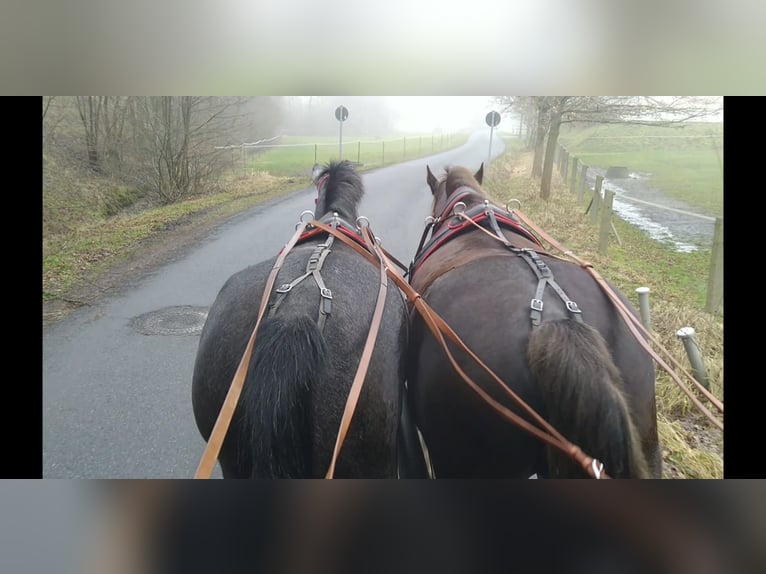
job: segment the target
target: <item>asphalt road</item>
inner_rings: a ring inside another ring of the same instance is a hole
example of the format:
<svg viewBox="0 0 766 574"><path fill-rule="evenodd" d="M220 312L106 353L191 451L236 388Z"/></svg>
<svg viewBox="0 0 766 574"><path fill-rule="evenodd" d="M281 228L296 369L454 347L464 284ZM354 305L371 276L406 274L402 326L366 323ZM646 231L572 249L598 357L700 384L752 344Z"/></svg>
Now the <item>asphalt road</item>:
<svg viewBox="0 0 766 574"><path fill-rule="evenodd" d="M301 211L313 208L315 188L308 188L239 215L190 247L184 255L90 307L83 307L43 332L43 478L192 478L205 445L194 423L191 404L191 381L199 334L146 334L136 327L136 319L152 312L186 306L208 308L228 277L243 267L274 256L291 236ZM366 192L359 214L367 216L385 248L402 262L409 263L422 233L424 217L429 214L431 195L426 184L426 163L438 174L446 164L461 164L475 170L488 157L489 129L474 134L464 146L444 153L363 174ZM493 157L504 151L504 143L496 136L492 146Z"/></svg>

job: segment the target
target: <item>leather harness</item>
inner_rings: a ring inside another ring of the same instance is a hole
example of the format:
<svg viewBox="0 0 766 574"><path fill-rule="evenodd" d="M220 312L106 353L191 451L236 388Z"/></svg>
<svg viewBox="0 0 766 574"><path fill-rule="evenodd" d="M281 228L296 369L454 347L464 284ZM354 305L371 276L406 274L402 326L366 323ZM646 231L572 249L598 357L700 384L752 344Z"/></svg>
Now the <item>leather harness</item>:
<svg viewBox="0 0 766 574"><path fill-rule="evenodd" d="M276 296L274 301L270 303L267 316L272 317L292 289L309 277L313 278L319 290L321 296L317 324L322 332L327 318L331 314L333 295L331 290L325 284L321 274L322 267L331 250L335 237L328 234L326 241L317 245L310 256L305 269L305 273L288 283L284 283L275 289ZM319 221L342 232L364 246L364 240L356 231L354 226L344 220L336 212L325 216ZM324 232L318 228L313 228L301 234L296 244L296 246Z"/></svg>
<svg viewBox="0 0 766 574"><path fill-rule="evenodd" d="M417 253L409 269L410 284L414 274L439 247L459 235L475 227L480 228L502 242L508 250L521 257L528 265L538 279L536 290L530 302L530 317L533 328L541 324L544 304L543 297L546 285L550 286L564 303L568 312L575 321L582 322L582 313L576 302L570 299L554 279L551 269L534 249L516 247L502 234L501 227L521 236L539 246L540 251L544 252L543 246L534 234L521 225L517 218L486 200L466 210L465 204L460 200L479 195L470 187L464 186L455 191L450 202L437 219L430 218L423 233ZM425 242L430 231L431 239Z"/></svg>

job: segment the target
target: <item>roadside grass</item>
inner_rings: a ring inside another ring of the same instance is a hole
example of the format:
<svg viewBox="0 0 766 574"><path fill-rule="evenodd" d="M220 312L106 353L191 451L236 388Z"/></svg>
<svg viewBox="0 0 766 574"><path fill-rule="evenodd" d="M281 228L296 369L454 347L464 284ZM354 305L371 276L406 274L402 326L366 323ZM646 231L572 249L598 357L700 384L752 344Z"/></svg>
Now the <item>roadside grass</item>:
<svg viewBox="0 0 766 574"><path fill-rule="evenodd" d="M630 171L651 173L651 184L670 196L694 206L707 215L716 217L723 215L723 123L693 123L681 128L676 128L611 124L567 129L560 137L560 142L571 154L589 166L605 168L612 166L626 166Z"/></svg>
<svg viewBox="0 0 766 574"><path fill-rule="evenodd" d="M276 177L263 172L257 172L247 178L228 176L219 184L225 191L193 198L173 204L142 210L136 213L124 213L111 217L88 217L60 232L43 236L43 301L62 297L65 292L75 286L90 274L105 270L140 249L143 241L198 215L215 213L220 216L232 215L265 201L309 185L308 179L304 181L286 177Z"/></svg>
<svg viewBox="0 0 766 574"><path fill-rule="evenodd" d="M539 198L539 180L530 179L532 154L520 151L520 144L493 162L485 174L484 186L500 205L517 198L521 203L520 210L564 246L581 258L591 262L596 270L622 292L639 308L635 288L645 286L650 288L652 331L663 346L684 369L691 372L691 366L682 343L676 336L678 328L693 326L713 394L721 400L723 395L723 317L710 315L704 311L705 293L710 253L703 251L691 253L677 253L667 246L652 240L636 228L615 217L614 222L622 242L621 247L612 240L606 257L598 254L598 228L590 223L585 214L586 203L580 204L556 172L553 182L551 201L545 202ZM723 478L723 434L704 419L667 373L658 367L656 383L659 430L667 476L691 478Z"/></svg>

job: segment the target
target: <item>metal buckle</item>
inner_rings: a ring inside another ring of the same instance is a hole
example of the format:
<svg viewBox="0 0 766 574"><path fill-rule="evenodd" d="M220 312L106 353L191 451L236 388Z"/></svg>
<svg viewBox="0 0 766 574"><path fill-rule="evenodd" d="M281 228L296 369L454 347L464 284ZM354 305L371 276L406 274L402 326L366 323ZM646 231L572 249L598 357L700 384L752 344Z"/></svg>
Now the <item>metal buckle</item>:
<svg viewBox="0 0 766 574"><path fill-rule="evenodd" d="M566 306L569 311L573 313L581 313L581 311L575 301L566 301Z"/></svg>
<svg viewBox="0 0 766 574"><path fill-rule="evenodd" d="M533 310L542 312L543 308L543 301L539 299L533 298L531 301L531 307Z"/></svg>
<svg viewBox="0 0 766 574"><path fill-rule="evenodd" d="M320 294L323 298L332 300L332 293L330 289L326 288L322 288L321 290L320 288Z"/></svg>
<svg viewBox="0 0 766 574"><path fill-rule="evenodd" d="M276 291L278 293L286 293L290 291L294 285L290 284L284 284L277 288Z"/></svg>

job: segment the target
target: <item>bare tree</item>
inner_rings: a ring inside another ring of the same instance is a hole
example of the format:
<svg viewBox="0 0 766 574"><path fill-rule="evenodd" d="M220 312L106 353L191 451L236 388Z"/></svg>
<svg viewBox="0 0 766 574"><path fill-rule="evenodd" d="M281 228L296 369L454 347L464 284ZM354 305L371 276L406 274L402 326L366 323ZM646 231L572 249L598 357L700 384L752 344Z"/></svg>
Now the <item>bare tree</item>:
<svg viewBox="0 0 766 574"><path fill-rule="evenodd" d="M503 111L507 112L513 110L520 114L527 126L528 139L526 144L528 149L534 149L532 177L540 177L542 173L543 160L545 147L545 141L550 119L551 97L515 96L500 96L495 99L502 107Z"/></svg>
<svg viewBox="0 0 766 574"><path fill-rule="evenodd" d="M75 96L74 102L84 129L85 141L88 164L91 169L101 173L105 171L107 167L113 172L118 172L120 168L125 122L127 115L129 97L114 96Z"/></svg>
<svg viewBox="0 0 766 574"><path fill-rule="evenodd" d="M171 203L199 192L220 173L226 164L223 160L223 152L215 147L231 142L238 120L242 119L241 107L247 102L244 98L227 97L163 96L137 99L132 111L135 123L134 144L134 163L129 174L135 183L151 192L163 203Z"/></svg>
<svg viewBox="0 0 766 574"><path fill-rule="evenodd" d="M97 96L75 96L74 100L84 128L86 144L88 164L95 171L101 171L101 166L100 155L98 145L99 141L100 129L101 113L103 101L103 97Z"/></svg>

